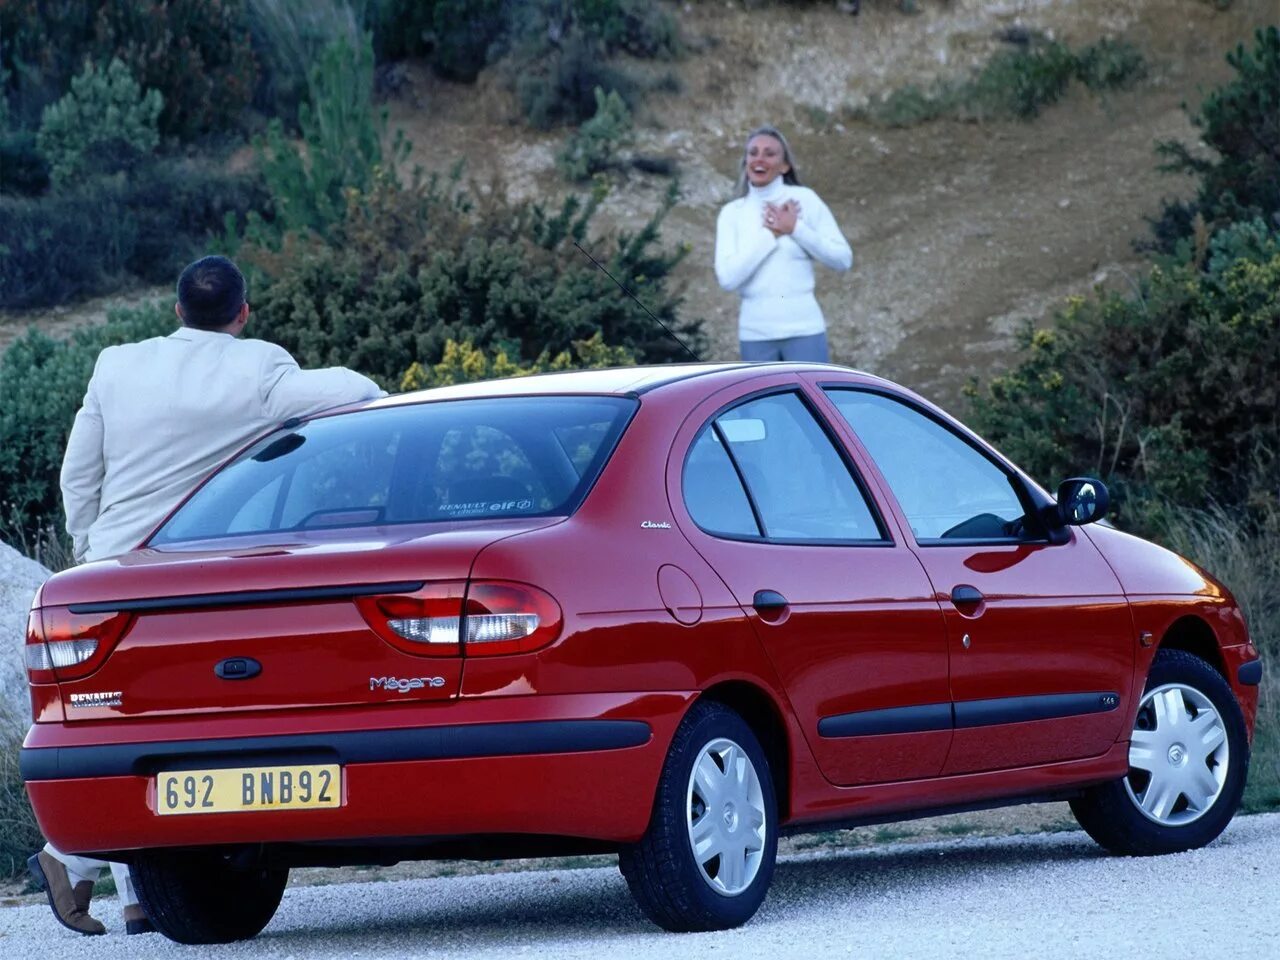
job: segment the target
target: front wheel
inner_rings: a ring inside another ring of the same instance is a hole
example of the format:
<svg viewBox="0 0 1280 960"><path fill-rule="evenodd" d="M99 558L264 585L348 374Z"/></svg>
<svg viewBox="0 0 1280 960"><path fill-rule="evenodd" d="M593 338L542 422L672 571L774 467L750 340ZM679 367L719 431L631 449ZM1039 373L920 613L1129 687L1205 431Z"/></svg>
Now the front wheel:
<svg viewBox="0 0 1280 960"><path fill-rule="evenodd" d="M130 868L141 905L157 930L171 939L184 944L204 944L225 943L252 938L266 926L278 909L288 877L288 869L238 865L233 857L209 851L152 851L139 856Z"/></svg>
<svg viewBox="0 0 1280 960"><path fill-rule="evenodd" d="M1184 650L1159 651L1152 665L1131 736L1128 774L1121 780L1091 788L1071 803L1072 812L1091 837L1113 853L1138 856L1178 852L1206 845L1223 831L1240 805L1249 763L1249 747L1242 712L1228 684L1211 665Z"/></svg>
<svg viewBox="0 0 1280 960"><path fill-rule="evenodd" d="M640 842L620 853L620 869L640 907L657 925L676 932L717 930L740 926L752 917L762 902L772 878L777 846L777 804L767 759L754 734L739 714L719 703L705 701L694 704L676 732L661 775L650 825Z"/></svg>

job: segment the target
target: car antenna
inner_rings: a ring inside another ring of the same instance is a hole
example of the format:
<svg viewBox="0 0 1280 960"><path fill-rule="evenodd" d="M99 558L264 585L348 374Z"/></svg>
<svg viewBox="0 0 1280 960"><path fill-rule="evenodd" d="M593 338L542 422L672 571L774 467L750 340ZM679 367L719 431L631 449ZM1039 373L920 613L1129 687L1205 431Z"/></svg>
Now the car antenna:
<svg viewBox="0 0 1280 960"><path fill-rule="evenodd" d="M643 310L645 314L655 322L691 356L695 362L702 362L696 352L669 327L660 319L630 290L626 287L609 272L605 266L601 263L575 239L573 243L587 258Z"/></svg>

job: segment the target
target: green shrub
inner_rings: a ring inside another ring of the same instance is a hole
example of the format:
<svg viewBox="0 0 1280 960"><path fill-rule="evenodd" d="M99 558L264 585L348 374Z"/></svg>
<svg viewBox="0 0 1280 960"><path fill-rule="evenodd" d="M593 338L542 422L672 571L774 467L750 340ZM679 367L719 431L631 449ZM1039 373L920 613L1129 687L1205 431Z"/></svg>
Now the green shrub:
<svg viewBox="0 0 1280 960"><path fill-rule="evenodd" d="M1146 62L1140 51L1128 41L1105 38L1096 44L1088 46L1075 55L1075 77L1091 90L1098 91L1127 88L1146 76Z"/></svg>
<svg viewBox="0 0 1280 960"><path fill-rule="evenodd" d="M1220 230L1209 239L1205 253L1205 264L1209 273L1215 276L1224 275L1236 261L1245 261L1255 264L1265 264L1280 256L1280 230L1269 229L1266 223L1259 218L1229 225Z"/></svg>
<svg viewBox="0 0 1280 960"><path fill-rule="evenodd" d="M506 28L506 12L503 0L437 0L429 4L422 4L422 13L413 12L414 3L404 3L400 6L407 9L409 18L419 18L420 28L418 32L422 48L436 73L449 79L472 83L489 61L491 48L500 40Z"/></svg>
<svg viewBox="0 0 1280 960"><path fill-rule="evenodd" d="M1225 58L1236 74L1229 82L1211 92L1191 116L1192 123L1200 130L1200 139L1216 153L1214 159L1195 155L1185 144L1169 141L1160 144L1158 150L1166 159L1164 170L1193 174L1200 180L1195 205L1212 227L1231 221L1261 217L1268 221L1280 214L1280 29L1274 26L1258 30L1252 50L1240 45ZM1170 217L1168 210L1158 223ZM1169 250L1168 241L1161 248Z"/></svg>
<svg viewBox="0 0 1280 960"><path fill-rule="evenodd" d="M0 196L0 308L14 309L46 306L109 292L140 279L150 283L172 283L183 265L206 251L212 235L222 231L228 216L242 222L250 210L261 209L269 203L260 181L249 175L226 174L218 165L196 160L155 160L135 169L134 176L94 177L58 193L33 198Z"/></svg>
<svg viewBox="0 0 1280 960"><path fill-rule="evenodd" d="M980 119L990 116L1012 116L1021 119L1035 118L1042 108L1055 102L1063 95L1076 72L1076 59L1066 45L1055 41L1042 41L1016 51L1002 51L992 58L967 89L962 99L962 109Z"/></svg>
<svg viewBox="0 0 1280 960"><path fill-rule="evenodd" d="M144 91L119 59L114 59L103 71L89 63L83 73L72 79L70 92L45 110L37 138L37 148L49 165L52 182L58 187L80 179L90 172L114 172L131 167L140 159L155 150L159 143L157 120L163 106L163 98L157 90Z"/></svg>
<svg viewBox="0 0 1280 960"><path fill-rule="evenodd" d="M503 61L526 119L543 130L560 123L581 123L594 115L594 87L616 90L631 107L643 86L615 61L620 52L643 58L675 57L682 50L677 21L662 5L645 0L367 0L352 5L359 28L371 30L377 62L406 57L424 57L436 73L451 80L472 83L484 68ZM273 48L290 45L308 24L325 18L316 11L342 6L339 0L308 4L301 0L249 0L259 46L272 70L277 69ZM280 26L286 19L294 24L289 30Z"/></svg>
<svg viewBox="0 0 1280 960"><path fill-rule="evenodd" d="M34 132L25 130L5 130L0 133L0 193L7 194L35 195L43 192L50 184L48 166L36 147L36 136Z"/></svg>
<svg viewBox="0 0 1280 960"><path fill-rule="evenodd" d="M943 85L936 86L929 92L916 85L910 84L892 91L871 107L870 116L878 123L893 128L908 127L931 121L950 114L955 108L954 91Z"/></svg>
<svg viewBox="0 0 1280 960"><path fill-rule="evenodd" d="M188 139L235 124L253 92L257 74L242 0L9 0L0 4L0 66L11 72L7 89L21 125L34 126L45 107L59 97L88 61L100 65L119 58L144 88L159 90L165 101L159 120L160 133Z"/></svg>
<svg viewBox="0 0 1280 960"><path fill-rule="evenodd" d="M617 150L631 141L631 115L621 97L613 90L607 94L598 86L594 92L596 103L596 111L593 117L570 135L557 159L558 166L566 178L573 181L587 180L594 174L606 171L615 165Z"/></svg>
<svg viewBox="0 0 1280 960"><path fill-rule="evenodd" d="M347 365L363 371L393 390L412 362L430 365L440 362L447 340L468 341L485 351L501 347L516 364L533 362L546 350L555 355L600 331L606 344L631 349L641 361L662 361L682 352L645 313L574 248L575 240L594 251L616 277L622 278L657 315L699 345L699 325L675 320L676 298L665 290L666 277L684 253L657 250L659 225L675 198L674 192L640 232L608 240L587 235L600 193L585 202L570 196L557 208L508 200L500 184L486 191L463 189L456 178L399 186L383 175L367 194L350 193L346 215L325 240L288 235L282 248L245 245L240 260L255 269L255 331L283 345L305 365Z"/></svg>
<svg viewBox="0 0 1280 960"><path fill-rule="evenodd" d="M681 48L678 26L674 18L658 4L648 0L577 0L573 5L578 21L587 32L599 37L609 51L622 50L637 57L650 58L675 56Z"/></svg>
<svg viewBox="0 0 1280 960"><path fill-rule="evenodd" d="M1270 245L1268 259L1217 259L1215 272L1204 272L1192 264L1154 269L1133 299L1114 294L1072 299L1047 330L1024 330L1021 358L1009 373L994 378L985 391L971 385L976 425L1025 468L1051 486L1072 473L1089 472L1101 477L1116 492L1119 519L1140 526L1151 522L1143 504L1203 505L1210 501L1237 507L1273 502L1280 487L1280 383L1275 374L1280 367L1280 254Z"/></svg>
<svg viewBox="0 0 1280 960"><path fill-rule="evenodd" d="M355 49L343 39L326 46L310 76L311 101L298 108L302 140L300 145L287 138L280 120L273 121L265 137L257 142L261 171L274 202L276 231L312 230L323 233L342 218L346 206L345 191L368 189L382 161L382 142L386 126L385 115L375 112L372 104L373 62L371 39L367 34Z"/></svg>
<svg viewBox="0 0 1280 960"><path fill-rule="evenodd" d="M1062 98L1074 78L1095 92L1130 86L1145 74L1145 61L1138 49L1126 41L1105 39L1074 53L1066 44L1033 35L1021 48L998 52L972 77L961 82L939 83L927 90L912 84L894 91L867 109L868 118L890 127L906 127L948 116L971 120L1010 119L1032 120L1042 109Z"/></svg>
<svg viewBox="0 0 1280 960"><path fill-rule="evenodd" d="M515 91L523 114L530 124L539 129L548 129L560 123L580 124L594 115L596 108L594 91L598 88L615 92L629 108L634 107L639 96L639 85L631 75L610 63L603 43L576 27L572 27L561 43L549 50L534 44L525 45L511 60L512 68L516 73Z"/></svg>
<svg viewBox="0 0 1280 960"><path fill-rule="evenodd" d="M12 343L0 358L0 491L4 491L0 513L30 536L36 536L47 518L62 516L58 478L66 441L99 352L106 346L167 334L177 326L171 307L158 305L145 309L112 312L106 323L76 331L68 340L56 340L32 328L25 335Z"/></svg>
<svg viewBox="0 0 1280 960"><path fill-rule="evenodd" d="M253 100L254 105L267 116L278 118L289 128L296 126L299 106L315 96L310 85L310 78L317 62L325 49L338 42L346 42L353 47L358 47L364 30L370 28L355 11L351 0L247 0L247 18L256 57L261 66ZM371 15L389 4L368 3L364 5Z"/></svg>
<svg viewBox="0 0 1280 960"><path fill-rule="evenodd" d="M634 365L635 356L625 347L608 347L598 331L589 339L572 342L572 352L565 350L554 356L545 351L531 363L523 364L512 361L501 347L488 353L469 342L446 341L440 362L427 367L415 361L402 375L399 386L402 392L500 378L525 376L537 373Z"/></svg>

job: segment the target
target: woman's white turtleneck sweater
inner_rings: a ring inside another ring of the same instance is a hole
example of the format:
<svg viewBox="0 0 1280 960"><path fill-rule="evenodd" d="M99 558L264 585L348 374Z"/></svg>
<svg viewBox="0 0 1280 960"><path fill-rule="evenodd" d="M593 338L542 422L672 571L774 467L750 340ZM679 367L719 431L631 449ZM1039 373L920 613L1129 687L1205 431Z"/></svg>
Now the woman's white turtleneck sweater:
<svg viewBox="0 0 1280 960"><path fill-rule="evenodd" d="M852 251L825 203L809 188L784 184L781 175L763 187L749 186L747 195L725 205L718 216L714 266L719 283L727 291L740 293L742 301L739 317L739 339L743 341L774 340L824 333L825 323L814 293L813 259L841 272L852 266ZM792 235L776 236L762 224L766 202L779 206L789 199L798 202L801 211Z"/></svg>

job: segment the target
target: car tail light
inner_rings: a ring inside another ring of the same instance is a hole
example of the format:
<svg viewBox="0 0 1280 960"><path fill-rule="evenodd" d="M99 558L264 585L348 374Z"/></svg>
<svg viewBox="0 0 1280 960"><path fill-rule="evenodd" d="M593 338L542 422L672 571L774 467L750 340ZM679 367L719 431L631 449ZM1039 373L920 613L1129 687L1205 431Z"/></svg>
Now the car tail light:
<svg viewBox="0 0 1280 960"><path fill-rule="evenodd" d="M357 597L355 602L365 620L380 637L397 649L414 655L455 657L461 655L460 626L465 595L465 582L430 584L413 594Z"/></svg>
<svg viewBox="0 0 1280 960"><path fill-rule="evenodd" d="M532 651L551 643L558 635L563 621L558 603L548 593L530 585L493 581L477 581L464 591L463 583L432 584L412 595L360 597L355 601L365 619L378 635L400 651L421 656L488 656Z"/></svg>
<svg viewBox="0 0 1280 960"><path fill-rule="evenodd" d="M31 682L38 683L75 679L90 674L122 638L132 621L133 615L127 612L111 612L76 614L65 606L31 610L28 620L25 650L25 662Z"/></svg>
<svg viewBox="0 0 1280 960"><path fill-rule="evenodd" d="M559 634L563 622L559 605L550 594L530 585L490 581L472 582L467 595L467 607L465 621L465 642L467 656L484 656L528 652L550 644Z"/></svg>

